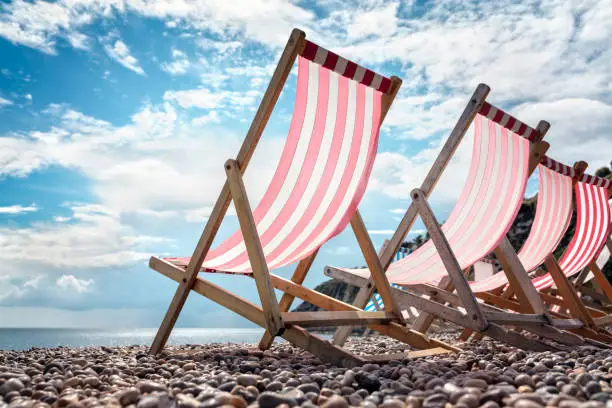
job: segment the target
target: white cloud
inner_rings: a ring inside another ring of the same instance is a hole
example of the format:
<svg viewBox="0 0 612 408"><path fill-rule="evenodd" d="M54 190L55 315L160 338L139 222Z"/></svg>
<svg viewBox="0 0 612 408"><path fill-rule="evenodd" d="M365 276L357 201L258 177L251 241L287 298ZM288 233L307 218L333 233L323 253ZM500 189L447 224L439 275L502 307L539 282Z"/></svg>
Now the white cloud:
<svg viewBox="0 0 612 408"><path fill-rule="evenodd" d="M93 279L85 280L76 278L74 275L63 275L56 280L56 285L60 288L67 291L75 292L79 294L92 291L94 283Z"/></svg>
<svg viewBox="0 0 612 408"><path fill-rule="evenodd" d="M37 289L39 286L42 280L46 278L46 275L39 275L27 281L23 284L24 289L25 288L30 288Z"/></svg>
<svg viewBox="0 0 612 408"><path fill-rule="evenodd" d="M0 207L0 214L19 214L38 211L37 205L33 204L29 206L16 205L6 206Z"/></svg>
<svg viewBox="0 0 612 408"><path fill-rule="evenodd" d="M357 9L354 17L346 29L348 38L352 40L361 39L371 35L380 36L389 36L395 33L397 26L397 16L398 3L394 2L368 11Z"/></svg>
<svg viewBox="0 0 612 408"><path fill-rule="evenodd" d="M150 254L143 246L143 234L137 234L130 228L122 224L117 213L101 205L81 204L72 206L74 223L40 222L24 228L6 226L0 227L0 263L13 266L17 271L25 271L42 267L67 268L95 268L130 265L147 259Z"/></svg>
<svg viewBox="0 0 612 408"><path fill-rule="evenodd" d="M213 109L219 106L221 102L225 97L225 93L219 92L214 92L205 88L197 89L181 91L167 91L164 95L164 100L176 102L183 108L191 108L193 107L205 109Z"/></svg>
<svg viewBox="0 0 612 408"><path fill-rule="evenodd" d="M392 213L395 214L402 214L402 215L406 212L406 208L395 208L397 209L392 209L388 211Z"/></svg>
<svg viewBox="0 0 612 408"><path fill-rule="evenodd" d="M0 108L4 106L8 106L13 104L14 103L10 100L0 97Z"/></svg>
<svg viewBox="0 0 612 408"><path fill-rule="evenodd" d="M125 43L121 40L118 39L111 43L104 44L104 49L109 56L110 57L125 67L140 75L145 75L144 71L139 64L138 60L131 54L129 49Z"/></svg>
<svg viewBox="0 0 612 408"><path fill-rule="evenodd" d="M229 41L227 47L236 47L234 37L239 33L252 40L275 47L282 45L288 33L293 26L314 21L314 13L304 9L287 0L238 0L227 3L220 3L215 0L198 0L186 2L165 0L152 0L144 2L140 0L59 0L53 3L41 0L28 1L16 0L10 3L3 4L0 9L0 35L13 43L31 47L49 54L56 54L57 39L64 39L73 47L83 49L88 46L87 37L82 31L97 20L109 20L128 13L133 13L141 16L165 20L172 25L216 34ZM129 63L133 68L136 73L137 65Z"/></svg>
<svg viewBox="0 0 612 408"><path fill-rule="evenodd" d="M54 216L53 219L56 222L60 223L70 221L71 219L70 217L60 216Z"/></svg>
<svg viewBox="0 0 612 408"><path fill-rule="evenodd" d="M188 70L190 68L191 64L185 53L176 49L172 49L172 61L163 63L161 66L162 70L167 72L172 75L180 75L185 74Z"/></svg>

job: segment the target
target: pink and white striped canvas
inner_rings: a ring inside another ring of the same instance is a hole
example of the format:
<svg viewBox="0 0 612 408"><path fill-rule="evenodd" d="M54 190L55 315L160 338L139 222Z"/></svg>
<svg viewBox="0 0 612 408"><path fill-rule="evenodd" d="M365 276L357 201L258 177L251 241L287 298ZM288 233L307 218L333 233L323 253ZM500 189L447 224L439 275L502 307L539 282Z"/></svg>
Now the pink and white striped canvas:
<svg viewBox="0 0 612 408"><path fill-rule="evenodd" d="M295 106L287 140L281 158L269 187L253 213L254 218L269 268L278 268L303 259L345 228L356 209L365 191L376 153L380 126L382 93L363 81L357 82L301 55L298 59L298 74ZM210 250L202 266L202 271L246 274L252 273L241 231L238 230L217 248ZM190 258L166 258L171 262L185 267Z"/></svg>
<svg viewBox="0 0 612 408"><path fill-rule="evenodd" d="M474 142L472 162L466 184L452 212L442 228L462 269L466 268L481 259L498 246L510 227L522 201L528 176L529 152L530 142L526 139L511 131L504 125L495 122L481 115L477 115L474 122ZM436 282L447 273L435 247L430 240L409 256L390 265L387 275L391 282L404 285ZM360 269L343 269L367 278L369 271Z"/></svg>
<svg viewBox="0 0 612 408"><path fill-rule="evenodd" d="M539 185L536 210L536 214L528 237L518 254L519 259L527 272L531 272L540 266L544 261L555 249L563 237L570 223L572 212L572 179L575 173L573 168L546 157L538 167ZM507 274L500 272L488 278L470 283L473 292L486 292L502 287L508 284Z"/></svg>
<svg viewBox="0 0 612 408"><path fill-rule="evenodd" d="M584 175L575 187L577 217L576 222L576 229L573 237L559 262L559 266L566 276L570 277L581 271L594 259L599 255L610 233L611 212L608 203L608 180L588 175ZM554 281L549 273L532 280L537 290L543 290L554 286Z"/></svg>

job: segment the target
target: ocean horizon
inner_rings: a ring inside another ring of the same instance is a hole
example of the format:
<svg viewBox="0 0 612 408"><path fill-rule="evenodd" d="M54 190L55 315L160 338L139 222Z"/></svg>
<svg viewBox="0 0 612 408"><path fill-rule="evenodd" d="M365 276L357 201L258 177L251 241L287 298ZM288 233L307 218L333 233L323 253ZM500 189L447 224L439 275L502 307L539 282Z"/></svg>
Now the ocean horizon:
<svg viewBox="0 0 612 408"><path fill-rule="evenodd" d="M150 345L158 328L97 329L67 328L0 328L0 350L26 350L34 347L45 348L51 348L63 346L69 347L114 346ZM175 328L168 341L169 345L201 344L216 343L257 343L265 331L260 328Z"/></svg>

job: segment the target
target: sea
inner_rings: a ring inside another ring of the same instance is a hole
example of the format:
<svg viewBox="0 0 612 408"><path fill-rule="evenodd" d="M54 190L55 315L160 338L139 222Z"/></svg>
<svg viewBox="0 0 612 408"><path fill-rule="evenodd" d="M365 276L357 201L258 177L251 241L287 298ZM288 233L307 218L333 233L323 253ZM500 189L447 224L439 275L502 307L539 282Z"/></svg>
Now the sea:
<svg viewBox="0 0 612 408"><path fill-rule="evenodd" d="M150 345L156 333L157 328L123 329L78 329L30 328L0 328L0 350L25 350L35 347L51 348L60 346L73 347L107 346ZM264 332L261 328L175 328L172 333L167 344L174 345L220 343L258 343Z"/></svg>

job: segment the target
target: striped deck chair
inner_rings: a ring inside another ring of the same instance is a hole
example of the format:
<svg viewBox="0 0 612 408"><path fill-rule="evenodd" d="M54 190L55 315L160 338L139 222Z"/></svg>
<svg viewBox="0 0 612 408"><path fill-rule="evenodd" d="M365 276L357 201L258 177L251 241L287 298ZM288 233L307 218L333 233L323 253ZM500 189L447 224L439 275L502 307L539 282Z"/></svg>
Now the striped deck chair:
<svg viewBox="0 0 612 408"><path fill-rule="evenodd" d="M569 311L572 316L581 320L589 327L597 328L612 323L612 318L609 314L603 316L592 309L588 309L581 300L577 289L569 279L586 269L592 273L594 278L608 296L612 296L612 287L595 262L609 239L611 227L612 216L608 200L612 192L612 180L608 180L594 176L584 174L575 186L576 208L577 215L576 222L576 230L567 248L558 262L553 256L549 256L546 261L548 273L538 277L533 280L535 286L539 292L550 291L554 286L554 291L562 300L561 306ZM596 317L591 316L596 313Z"/></svg>
<svg viewBox="0 0 612 408"><path fill-rule="evenodd" d="M586 169L586 163L578 162L573 167L565 165L546 156L538 167L539 179L538 197L535 217L529 234L518 254L518 258L526 272L532 272L540 268L551 255L561 241L570 223L573 208L572 201L572 193L573 187ZM499 273L486 278L470 282L470 286L477 296L485 300L490 304L520 312L526 311L518 300L512 298L521 288L513 285L509 280L507 274ZM594 340L610 340L606 337L581 327L568 327L567 321L553 320L553 326L555 323L565 328L570 328L577 333ZM472 330L465 330L459 339L465 340L470 336ZM536 287L541 278L534 278L531 283ZM551 298L542 294L543 300L550 304ZM564 317L560 314L555 313L555 317ZM551 312L560 312L553 307Z"/></svg>
<svg viewBox="0 0 612 408"><path fill-rule="evenodd" d="M368 265L378 259L357 208L365 191L377 149L379 128L401 84L399 78L386 78L341 57L307 40L303 31L293 30L236 160L228 160L225 165L227 179L192 256L188 258L150 258L151 268L179 282L179 286L150 350L154 355L162 350L188 294L193 290L267 329L259 347L268 348L277 335L327 361L344 366L353 366L384 357L354 355L306 331L303 327L361 324L418 348L440 353L457 349L407 328L400 310L394 303L389 283L384 274L374 272L374 278L386 311L369 313L301 286L320 246L351 224ZM242 177L296 58L298 69L295 106L285 146L273 178L257 207L251 211ZM198 276L199 272L241 275L254 278L261 303L260 307ZM214 249L209 249L231 201L234 202L240 227L238 231ZM288 312L295 297L311 302L326 311L318 312ZM286 266L298 262L291 281L270 273L270 269ZM405 353L383 358L409 358L411 354ZM274 289L285 292L279 303Z"/></svg>
<svg viewBox="0 0 612 408"><path fill-rule="evenodd" d="M505 236L520 207L528 177L535 169L547 147L541 140L549 126L543 121L534 129L485 101L489 88L481 85L468 104L420 189L413 190L410 195L413 201L390 242L381 255L381 264L391 282L418 291L430 299L398 289L392 289L402 307L413 306L422 312L413 328L427 326L435 316L463 327L467 327L518 347L536 350L548 349L547 344L505 329L502 325L507 323L532 325L539 334L569 344L582 344L582 338L569 333L562 332L548 324L551 320L547 309L533 287L516 254ZM506 272L523 287L524 302L530 309L529 313L520 314L484 309L475 297L464 274L467 269L492 251L514 267ZM441 228L427 202L427 198L463 136L474 121L474 145L471 165L465 186L453 210ZM366 270L341 268L328 266L325 271L327 275L362 288L356 297L355 305L363 308L372 295L373 287ZM404 259L391 264L391 258L415 221L419 214L432 239ZM343 344L347 335L345 327L334 336L334 344ZM429 284L433 281L439 282L438 287Z"/></svg>
<svg viewBox="0 0 612 408"><path fill-rule="evenodd" d="M593 272L587 267L576 277L574 284L579 291L580 292L591 297L595 300L604 304L612 304L612 299L606 289L607 285L599 285L598 280L594 280L595 276ZM595 264L599 269L603 270L604 267L611 258L612 246L612 240L609 236L606 243L597 259L596 259ZM585 286L585 283L589 282L592 281L597 290ZM609 207L612 212L612 200L609 200Z"/></svg>

